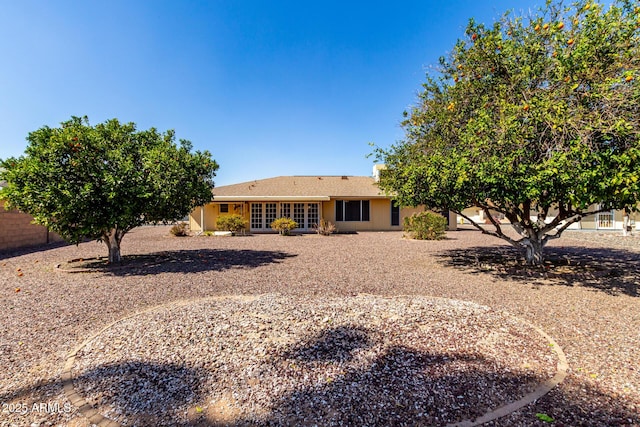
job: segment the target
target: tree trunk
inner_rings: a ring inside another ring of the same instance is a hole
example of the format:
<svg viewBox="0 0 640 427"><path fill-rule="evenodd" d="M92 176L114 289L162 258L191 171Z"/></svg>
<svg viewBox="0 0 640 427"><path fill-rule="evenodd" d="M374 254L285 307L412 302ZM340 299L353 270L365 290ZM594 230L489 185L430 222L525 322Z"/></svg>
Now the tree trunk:
<svg viewBox="0 0 640 427"><path fill-rule="evenodd" d="M533 266L538 266L542 265L544 260L543 253L544 243L541 238L530 238L524 239L521 243L525 248L525 255L527 264Z"/></svg>
<svg viewBox="0 0 640 427"><path fill-rule="evenodd" d="M624 216L623 219L623 236L628 236L631 234L630 231L631 227L630 226L630 218L629 213L625 210Z"/></svg>
<svg viewBox="0 0 640 427"><path fill-rule="evenodd" d="M103 241L104 241L108 248L109 254L108 259L110 263L121 263L121 255L120 246L121 240L124 234L122 231L117 228L113 228L115 229L110 230L109 234L105 234L103 237Z"/></svg>

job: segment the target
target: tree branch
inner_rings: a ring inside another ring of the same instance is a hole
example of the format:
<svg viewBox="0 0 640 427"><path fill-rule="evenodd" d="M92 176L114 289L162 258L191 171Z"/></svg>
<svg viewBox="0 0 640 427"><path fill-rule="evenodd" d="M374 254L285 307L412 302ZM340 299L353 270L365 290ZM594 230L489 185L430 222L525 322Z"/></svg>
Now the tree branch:
<svg viewBox="0 0 640 427"><path fill-rule="evenodd" d="M491 215L488 206L482 206L483 211L489 218L490 222L494 225L496 229L496 233L487 232L484 234L489 234L507 241L515 247L520 248L521 246L519 241L513 239L504 234L500 225Z"/></svg>

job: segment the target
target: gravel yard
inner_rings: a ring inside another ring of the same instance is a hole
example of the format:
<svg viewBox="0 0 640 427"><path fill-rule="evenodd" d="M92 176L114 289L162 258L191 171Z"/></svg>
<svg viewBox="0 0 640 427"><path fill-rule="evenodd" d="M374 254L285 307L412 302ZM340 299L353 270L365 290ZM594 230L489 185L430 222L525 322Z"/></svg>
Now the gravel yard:
<svg viewBox="0 0 640 427"><path fill-rule="evenodd" d="M327 236L171 237L167 227L141 227L123 238L124 266L105 266L94 258L106 256L106 246L91 241L77 246L52 246L39 250L0 254L0 364L0 426L91 425L68 400L61 380L68 354L79 347L72 369L75 389L104 416L126 425L421 425L443 425L473 417L520 398L554 374L559 355L533 327L539 327L555 340L566 356L569 367L565 381L538 400L488 425L546 425L535 414L545 414L555 419L555 425L640 425L640 239L601 233L571 232L549 244L547 268L531 271L515 261L515 253L499 240L469 229L451 232L443 242L411 241L394 232Z"/></svg>

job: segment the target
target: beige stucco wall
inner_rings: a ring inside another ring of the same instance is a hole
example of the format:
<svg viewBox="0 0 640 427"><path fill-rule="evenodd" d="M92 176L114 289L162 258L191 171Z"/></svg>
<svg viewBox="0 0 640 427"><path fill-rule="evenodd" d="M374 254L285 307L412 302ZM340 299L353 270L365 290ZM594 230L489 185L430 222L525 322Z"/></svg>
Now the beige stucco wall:
<svg viewBox="0 0 640 427"><path fill-rule="evenodd" d="M52 242L63 241L57 234L48 232L46 228L40 225L32 224L33 218L32 216L14 209L9 210L5 210L4 205L4 201L0 200L0 250L7 250L25 247L41 245Z"/></svg>
<svg viewBox="0 0 640 427"><path fill-rule="evenodd" d="M343 221L337 222L335 219L335 199L331 199L330 201L320 202L320 217L335 224L339 232L378 231L401 231L404 218L418 212L424 211L424 207L410 208L401 208L400 213L400 225L396 226L391 226L391 200L387 199L370 199L370 221ZM227 215L224 213L220 213L219 203L211 203L205 206L204 217L205 226L204 231L214 231L217 217L221 215ZM241 214L249 223L250 217L250 203L229 203L229 214ZM191 231L196 232L202 231L201 223L201 208L196 208L189 216L189 224ZM450 230L456 230L456 214L450 214ZM349 200L342 197L340 200Z"/></svg>
<svg viewBox="0 0 640 427"><path fill-rule="evenodd" d="M391 226L391 201L388 199L370 199L370 221L335 221L335 200L332 200L324 205L325 219L335 223L339 232L375 231L381 231L402 230L402 226ZM400 223L402 225L402 210ZM345 198L339 200L349 200Z"/></svg>
<svg viewBox="0 0 640 427"><path fill-rule="evenodd" d="M189 216L189 224L190 230L194 232L209 231L216 231L216 226L215 226L218 216L223 215L238 214L243 216L249 222L249 204L238 202L236 203L228 203L229 207L229 213L220 213L220 204L212 203L205 205L204 210L204 230L202 229L201 222L201 206L193 210Z"/></svg>
<svg viewBox="0 0 640 427"><path fill-rule="evenodd" d="M580 222L571 225L569 229L597 230L598 228L596 215L589 215L582 218ZM472 207L463 210L463 214L471 218L479 223L486 223L483 212L478 207ZM620 210L616 210L614 213L614 220L613 227L607 229L618 230L622 230L624 221L624 211ZM640 214L631 213L630 217L632 224L636 224L640 227ZM546 221L549 222L557 215L557 210L551 210L548 214ZM535 219L535 212L531 211L532 219ZM591 206L589 210L594 210L596 206ZM502 222L509 222L505 218ZM460 222L462 217L457 221Z"/></svg>

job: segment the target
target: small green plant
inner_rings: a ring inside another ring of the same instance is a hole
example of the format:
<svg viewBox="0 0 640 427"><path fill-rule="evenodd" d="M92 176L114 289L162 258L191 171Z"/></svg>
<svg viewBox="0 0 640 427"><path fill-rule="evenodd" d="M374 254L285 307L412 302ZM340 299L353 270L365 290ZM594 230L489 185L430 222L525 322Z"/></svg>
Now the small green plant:
<svg viewBox="0 0 640 427"><path fill-rule="evenodd" d="M183 222L181 222L176 224L171 227L170 232L173 235L177 237L183 237L188 235L188 227L187 223Z"/></svg>
<svg viewBox="0 0 640 427"><path fill-rule="evenodd" d="M419 240L440 240L444 238L447 224L447 219L440 215L430 212L420 212L404 218L404 222L403 229L411 238Z"/></svg>
<svg viewBox="0 0 640 427"><path fill-rule="evenodd" d="M240 215L236 214L227 215L219 216L216 220L216 228L221 231L230 231L234 233L241 230L245 228L248 222Z"/></svg>
<svg viewBox="0 0 640 427"><path fill-rule="evenodd" d="M337 229L335 225L329 221L324 220L326 219L321 219L319 223L320 224L315 224L314 227L317 233L321 235L328 236L333 233L336 232Z"/></svg>
<svg viewBox="0 0 640 427"><path fill-rule="evenodd" d="M290 231L298 227L298 223L293 220L293 219L285 217L275 219L271 224L270 223L271 228L279 232L279 234L285 236L290 235Z"/></svg>
<svg viewBox="0 0 640 427"><path fill-rule="evenodd" d="M550 417L549 415L542 413L536 413L536 417L543 422L552 423L555 421L554 418Z"/></svg>
<svg viewBox="0 0 640 427"><path fill-rule="evenodd" d="M204 236L208 236L209 237L214 235L214 232L212 231L204 231L206 232L202 233Z"/></svg>

